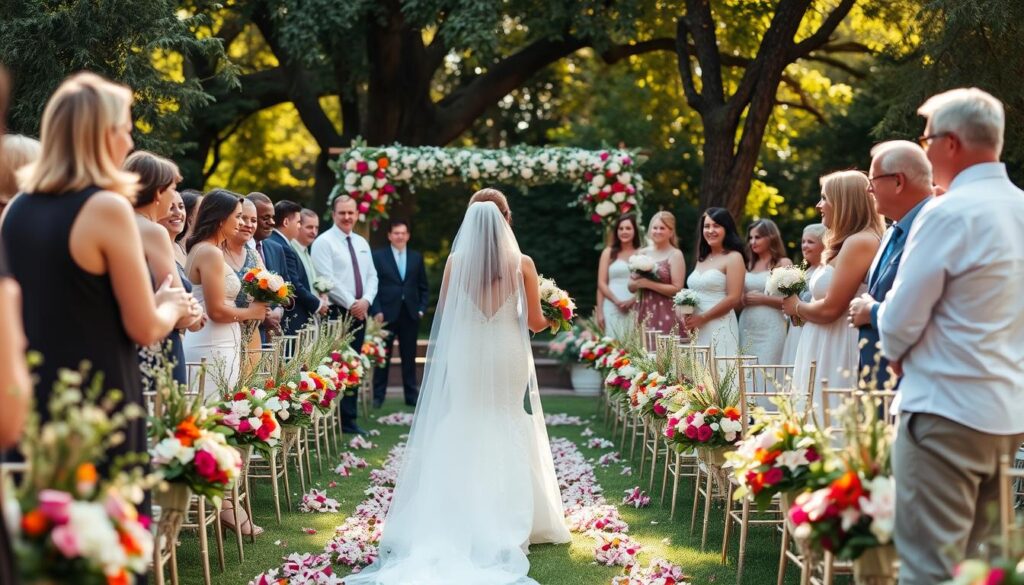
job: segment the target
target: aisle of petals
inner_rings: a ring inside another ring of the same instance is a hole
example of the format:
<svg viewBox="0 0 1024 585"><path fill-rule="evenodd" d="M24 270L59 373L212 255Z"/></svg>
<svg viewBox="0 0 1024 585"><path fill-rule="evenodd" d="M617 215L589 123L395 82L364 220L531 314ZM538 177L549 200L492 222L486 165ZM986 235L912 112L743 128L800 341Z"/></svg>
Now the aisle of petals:
<svg viewBox="0 0 1024 585"><path fill-rule="evenodd" d="M556 475L561 492L567 523L571 531L587 535L595 539L594 557L596 562L608 566L623 566L623 574L612 578L612 585L686 585L682 568L662 559L655 559L646 567L638 564L637 557L643 547L628 534L630 526L620 517L617 505L607 502L591 464L572 441L559 437L550 440ZM249 585L307 585L335 585L343 583L344 579L334 574L333 565L344 565L356 572L375 561L378 553L377 548L405 448L404 442L392 447L383 466L370 472L370 487L363 493L366 497L344 523L335 529L335 534L320 554L292 554L284 558L282 566L269 570L253 579ZM564 415L549 415L548 420L557 425L581 425L583 421ZM625 499L624 504L637 505L636 499L647 497L637 488L635 493ZM411 422L411 418L393 416L385 424L399 425ZM353 467L355 457L348 453L338 469Z"/></svg>

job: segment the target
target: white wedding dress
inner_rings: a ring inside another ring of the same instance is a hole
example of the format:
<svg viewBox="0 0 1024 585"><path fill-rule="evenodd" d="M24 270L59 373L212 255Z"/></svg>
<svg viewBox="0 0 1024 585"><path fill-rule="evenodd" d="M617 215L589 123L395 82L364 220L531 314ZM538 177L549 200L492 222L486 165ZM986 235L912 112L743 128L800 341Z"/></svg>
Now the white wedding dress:
<svg viewBox="0 0 1024 585"><path fill-rule="evenodd" d="M202 358L206 358L206 375L202 390L203 396L207 399L217 394L224 388L234 388L239 376L241 339L240 327L238 323L219 323L208 318L202 329L196 332L186 332L183 341L184 354L186 362L198 363ZM235 299L241 290L241 282L233 269L225 262L225 297L218 302L235 307ZM218 301L205 298L204 287L200 284L195 284L191 293L205 309L208 303Z"/></svg>
<svg viewBox="0 0 1024 585"><path fill-rule="evenodd" d="M713 320L704 325L698 332L696 341L697 345L708 345L713 346L714 355L718 357L735 356L739 354L739 335L737 319L734 311L730 311L725 315ZM687 287L695 292L698 297L697 313L702 313L708 311L727 297L725 272L715 269L703 270L694 270L687 280Z"/></svg>
<svg viewBox="0 0 1024 585"><path fill-rule="evenodd" d="M631 311L623 312L609 299L603 299L603 312L605 319L605 334L619 340L635 326L635 313ZM633 298L635 294L628 290L630 275L628 263L622 259L617 259L608 266L608 285L615 297L619 299Z"/></svg>
<svg viewBox="0 0 1024 585"><path fill-rule="evenodd" d="M816 363L813 399L819 423L823 420L824 407L835 409L838 404L825 404L821 392L821 380L826 379L830 388L855 388L858 381L857 372L859 361L859 339L857 329L849 327L845 312L841 317L830 323L824 324L804 323L796 353L794 369L794 388L806 393L811 361ZM816 270L808 284L815 301L825 298L831 283L834 270L830 264ZM857 297L866 292L867 286L862 283L857 292Z"/></svg>
<svg viewBox="0 0 1024 585"><path fill-rule="evenodd" d="M782 357L787 331L788 320L781 310L764 305L746 306L741 312L738 322L740 337L740 346L744 354L757 356L759 364L773 365L782 363ZM770 271L746 272L744 286L746 292L764 293Z"/></svg>
<svg viewBox="0 0 1024 585"><path fill-rule="evenodd" d="M531 585L527 555L529 543L570 541L539 398L527 326L520 251L509 226L493 203L481 202L470 205L450 255L432 331L420 397L393 500L384 524L378 561L344 581L348 585Z"/></svg>

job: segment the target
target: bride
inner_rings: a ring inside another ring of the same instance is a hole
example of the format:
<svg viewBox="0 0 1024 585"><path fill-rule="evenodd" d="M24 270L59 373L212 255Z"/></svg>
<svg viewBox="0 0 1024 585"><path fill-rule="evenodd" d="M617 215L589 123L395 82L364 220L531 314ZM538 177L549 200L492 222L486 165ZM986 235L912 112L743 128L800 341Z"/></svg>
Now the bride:
<svg viewBox="0 0 1024 585"><path fill-rule="evenodd" d="M360 573L344 578L347 585L537 585L529 576L528 547L530 543L564 543L570 541L544 423L528 332L547 328L539 300L538 276L533 260L521 253L509 224L511 216L505 196L492 188L474 193L448 260L431 335L420 399L381 541L379 559Z"/></svg>

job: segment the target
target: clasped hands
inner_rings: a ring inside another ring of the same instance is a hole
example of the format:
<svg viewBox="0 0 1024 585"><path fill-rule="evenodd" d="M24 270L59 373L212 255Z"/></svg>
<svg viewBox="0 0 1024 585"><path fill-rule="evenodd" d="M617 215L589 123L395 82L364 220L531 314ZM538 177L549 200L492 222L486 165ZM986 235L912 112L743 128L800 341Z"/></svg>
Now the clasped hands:
<svg viewBox="0 0 1024 585"><path fill-rule="evenodd" d="M867 325L871 323L871 312L875 301L871 295L864 293L859 297L855 298L851 301L848 313L848 321L851 327L859 327Z"/></svg>

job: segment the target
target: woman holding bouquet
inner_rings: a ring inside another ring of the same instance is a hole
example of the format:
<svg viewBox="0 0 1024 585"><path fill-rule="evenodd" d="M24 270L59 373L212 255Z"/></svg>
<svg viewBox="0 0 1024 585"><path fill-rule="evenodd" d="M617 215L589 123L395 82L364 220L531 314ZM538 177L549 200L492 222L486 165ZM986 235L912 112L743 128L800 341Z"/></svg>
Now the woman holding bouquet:
<svg viewBox="0 0 1024 585"><path fill-rule="evenodd" d="M598 301L596 309L596 317L599 325L604 328L606 334L614 338L621 338L633 325L634 320L630 312L636 303L636 296L629 289L630 272L627 260L640 248L640 235L635 216L629 213L618 218L613 226L611 244L602 251L599 267L598 284Z"/></svg>
<svg viewBox="0 0 1024 585"><path fill-rule="evenodd" d="M770 271L778 267L791 266L792 262L786 257L784 245L778 228L774 222L768 219L760 219L751 224L748 233L748 257L744 282L745 292L741 300L742 311L739 317L740 346L746 354L757 356L759 364L780 364L787 331L787 320L781 311L782 297L764 294Z"/></svg>
<svg viewBox="0 0 1024 585"><path fill-rule="evenodd" d="M247 199L242 200L242 218L237 232L227 238L222 247L227 262L241 281L249 270L256 267L265 268L262 260L254 248L248 245L254 237L258 221L258 217L255 204ZM242 341L246 351L258 351L262 345L255 327L249 327L248 336ZM250 305L249 297L244 291L240 290L234 301L236 308L246 308Z"/></svg>
<svg viewBox="0 0 1024 585"><path fill-rule="evenodd" d="M193 233L186 242L188 253L186 272L189 280L194 284L193 293L205 306L208 320L201 330L185 338L185 353L187 361L196 362L205 357L207 362L207 374L202 392L209 397L234 388L239 376L241 345L240 322L252 320L262 321L270 311L267 303L254 303L244 308L236 308L235 301L241 289L240 279L228 263L222 247L227 240L235 236L242 222L242 197L224 189L216 189L204 196L197 216Z"/></svg>
<svg viewBox="0 0 1024 585"><path fill-rule="evenodd" d="M794 296L787 297L782 305L785 313L805 321L795 358L794 383L796 388L806 390L811 363L816 362L814 391L816 395L822 380L827 380L832 388L856 388L858 377L859 351L857 330L848 326L845 317L851 300L866 291L865 278L879 246L883 227L883 221L868 190L869 180L860 171L840 171L821 178L821 199L816 206L826 227L824 260L825 264L816 274L811 286L812 301L802 301ZM814 396L821 412L836 405L826 404L819 396Z"/></svg>
<svg viewBox="0 0 1024 585"><path fill-rule="evenodd" d="M804 228L801 243L801 250L803 259L806 264L806 276L808 288L799 295L801 301L809 302L813 297L811 292L813 288L816 276L822 264L822 256L824 249L823 239L825 227L822 223L809 224ZM801 334L803 329L802 325L794 325L791 321L786 338L780 363L784 365L791 365L795 363L796 352Z"/></svg>
<svg viewBox="0 0 1024 585"><path fill-rule="evenodd" d="M639 251L654 261L653 275L658 279L632 274L627 289L632 292L641 291L638 312L638 324L655 329L664 333L677 329L680 336L684 336L685 330L675 314L673 296L683 288L685 271L685 260L678 246L675 217L669 211L660 211L654 214L649 224L647 236L650 245Z"/></svg>
<svg viewBox="0 0 1024 585"><path fill-rule="evenodd" d="M697 254L698 261L687 281L688 287L697 293L699 300L696 313L686 316L685 321L688 330L697 331L697 344L713 346L715 357L737 356L739 352L739 334L735 309L741 304L746 270L746 251L730 213L723 208L713 207L706 210L700 220L701 231L698 239Z"/></svg>

